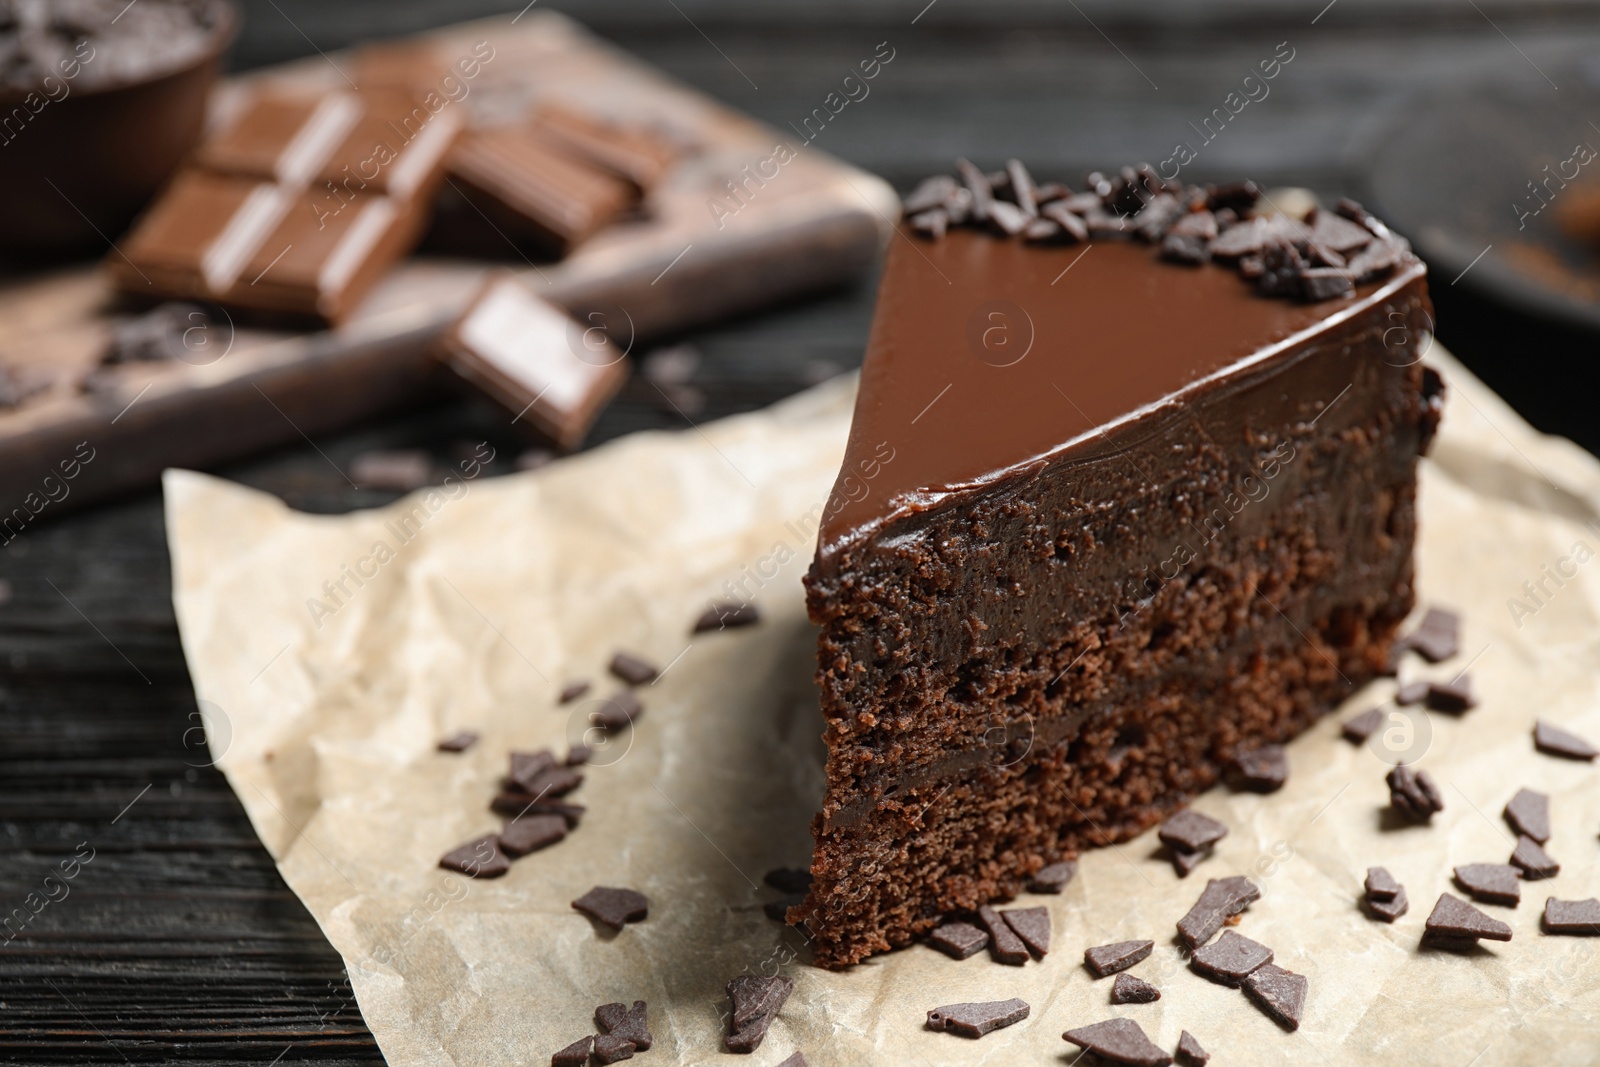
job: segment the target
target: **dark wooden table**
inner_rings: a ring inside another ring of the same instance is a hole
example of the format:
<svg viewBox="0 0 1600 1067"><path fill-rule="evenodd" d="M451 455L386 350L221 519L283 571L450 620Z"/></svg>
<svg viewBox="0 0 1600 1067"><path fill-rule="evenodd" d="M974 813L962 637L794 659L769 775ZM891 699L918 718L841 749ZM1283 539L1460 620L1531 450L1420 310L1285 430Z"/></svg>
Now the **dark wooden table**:
<svg viewBox="0 0 1600 1067"><path fill-rule="evenodd" d="M340 960L278 875L220 774L207 765L169 599L169 569L158 493L36 525L0 551L0 723L0 1057L20 1062L143 1061L356 1063L382 1060L353 1002ZM1590 4L1386 3L1352 0L1277 3L1236 0L1197 13L1190 3L1050 5L966 0L808 4L611 2L566 8L662 68L782 129L813 112L853 65L886 40L896 55L864 98L832 119L816 144L905 186L962 153L991 166L1014 154L1048 177L1165 154L1283 40L1296 54L1265 100L1250 106L1195 162L1194 178L1248 176L1336 193L1358 189L1364 147L1385 118L1423 93L1486 80L1526 86L1552 70L1574 71L1600 41L1600 13ZM696 421L757 408L859 361L874 291L870 281L684 339L704 355L693 383L707 401ZM219 472L312 511L335 512L387 502L393 495L352 490L341 472L359 451L420 446L447 460L460 443L489 440L508 461L522 447L496 409L444 389L423 407ZM353 40L521 6L472 2L252 0L240 61L255 64ZM684 427L684 419L638 379L603 418L593 443L645 428ZM1441 319L1441 335L1493 381L1509 372L1480 342L1470 306ZM1568 431L1554 389L1525 383L1516 398L1540 423ZM67 856L94 854L69 881L49 877Z"/></svg>

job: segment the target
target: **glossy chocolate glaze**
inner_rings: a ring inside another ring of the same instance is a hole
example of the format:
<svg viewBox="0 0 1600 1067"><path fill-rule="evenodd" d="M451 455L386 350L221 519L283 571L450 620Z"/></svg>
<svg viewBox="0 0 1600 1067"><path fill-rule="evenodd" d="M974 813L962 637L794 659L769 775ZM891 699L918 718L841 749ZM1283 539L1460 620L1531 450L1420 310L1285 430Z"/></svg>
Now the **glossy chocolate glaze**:
<svg viewBox="0 0 1600 1067"><path fill-rule="evenodd" d="M1423 266L1413 258L1384 280L1358 288L1353 298L1305 304L1258 296L1233 270L1162 263L1148 244L1104 240L1085 246L1039 246L956 229L939 241L897 239L889 251L844 463L820 527L818 572L828 576L841 551L901 516L921 511L1022 468L1096 445L1114 428L1159 415L1234 372L1286 356L1422 278Z"/></svg>

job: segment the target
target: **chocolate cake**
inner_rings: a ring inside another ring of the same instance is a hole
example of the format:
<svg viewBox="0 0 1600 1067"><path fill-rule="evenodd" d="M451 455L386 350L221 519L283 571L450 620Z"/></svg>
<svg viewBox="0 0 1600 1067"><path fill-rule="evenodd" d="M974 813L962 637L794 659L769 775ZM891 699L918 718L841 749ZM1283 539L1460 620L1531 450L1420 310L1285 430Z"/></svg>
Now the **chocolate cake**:
<svg viewBox="0 0 1600 1067"><path fill-rule="evenodd" d="M1387 665L1398 627L1413 606L1416 472L1438 421L1443 385L1419 360L1431 322L1424 268L1406 243L1351 201L1295 219L1279 214L1251 183L1201 188L1165 181L1149 168L1089 177L1087 191L1038 184L1014 161L1002 172L930 179L905 204L911 230L889 250L843 468L821 520L817 555L807 579L809 616L820 627L818 672L828 752L825 803L814 821L813 890L789 918L808 924L818 965L837 968L910 941L945 918L1015 894L1044 866L1141 832L1214 783L1236 753L1293 737Z"/></svg>

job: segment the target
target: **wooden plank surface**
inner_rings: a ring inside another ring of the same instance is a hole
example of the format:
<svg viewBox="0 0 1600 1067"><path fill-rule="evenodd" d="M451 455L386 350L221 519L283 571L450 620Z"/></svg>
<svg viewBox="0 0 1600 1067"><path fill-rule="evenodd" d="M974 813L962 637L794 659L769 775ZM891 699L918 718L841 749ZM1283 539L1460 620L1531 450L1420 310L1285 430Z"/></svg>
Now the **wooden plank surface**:
<svg viewBox="0 0 1600 1067"><path fill-rule="evenodd" d="M0 913L11 913L83 841L96 856L13 940L0 939L0 1059L24 1063L135 1062L373 1063L381 1060L350 1001L338 959L278 877L218 772L206 768L192 733L194 707L168 600L169 575L158 498L150 495L36 526L0 551L0 573L13 595L0 609ZM611 36L657 65L778 127L809 112L854 61L888 38L900 51L868 100L844 110L818 144L903 186L959 151L987 159L1017 153L1040 171L1150 157L1283 35L1145 25L1116 52L1100 35L1059 18L1035 31L909 25L923 1L894 7L898 22L815 18L801 10L745 16L743 5L687 5L700 27L604 5ZM1359 184L1351 154L1375 120L1419 89L1490 80L1524 87L1540 77L1494 28L1452 15L1439 30L1416 24L1399 33L1353 0L1342 0L1315 30L1306 4L1296 60L1268 100L1204 159L1207 175L1244 171L1337 192ZM759 407L859 358L873 296L868 283L826 297L688 335L704 356L693 383L707 399L695 421ZM415 410L230 466L223 473L314 511L335 512L386 501L390 495L352 490L340 473L358 451L379 447L425 447L446 461L458 442L491 441L504 472L520 444L501 413L478 401L442 397ZM1585 11L1557 24L1544 8L1523 17L1481 4L1540 68L1570 71L1600 43L1600 28ZM253 18L302 53L306 42L290 28L267 25L281 6L316 43L371 22L376 7L279 0L254 4ZM595 441L643 428L687 425L646 381L636 379L599 424ZM404 0L395 19L437 17L439 6ZM1442 320L1442 339L1460 350L1472 339ZM1141 82L1134 63L1157 81L1158 91ZM1348 4L1370 21L1341 14Z"/></svg>

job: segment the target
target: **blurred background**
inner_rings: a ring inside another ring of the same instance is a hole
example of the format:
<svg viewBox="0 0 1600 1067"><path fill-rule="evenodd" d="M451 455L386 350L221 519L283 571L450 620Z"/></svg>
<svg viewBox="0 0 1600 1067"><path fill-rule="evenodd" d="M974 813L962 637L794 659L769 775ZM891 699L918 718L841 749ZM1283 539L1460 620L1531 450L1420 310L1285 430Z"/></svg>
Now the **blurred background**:
<svg viewBox="0 0 1600 1067"><path fill-rule="evenodd" d="M962 155L989 169L1017 156L1041 179L1079 180L1086 171L1166 158L1265 57L1293 53L1271 88L1204 145L1183 178L1311 188L1325 201L1354 195L1408 236L1431 265L1438 338L1538 427L1600 450L1600 422L1590 415L1600 303L1587 237L1519 216L1558 192L1576 202L1565 181L1533 187L1585 143L1600 144L1600 2L1474 0L820 0L535 0L239 0L243 18L226 67L240 73L475 18L557 9L657 70L779 131L793 128L885 41L895 59L813 142L818 150L883 178L901 193ZM194 732L198 720L172 616L160 496L152 487L76 513L46 516L0 550L0 848L0 901L22 900L43 868L91 835L99 851L72 890L0 947L0 1058L15 1061L380 1062L333 952L280 878ZM633 355L640 369L596 422L589 446L641 429L674 429L762 406L858 365L873 307L875 265L760 309L658 337ZM382 413L223 465L218 474L274 493L298 508L332 513L391 501L400 490L350 481L351 463L375 452L425 453L442 469L475 441L494 445L496 474L543 460L493 403L464 389L435 389ZM43 268L24 259L0 273L7 294L28 287ZM0 295L0 319L21 315L12 295Z"/></svg>

